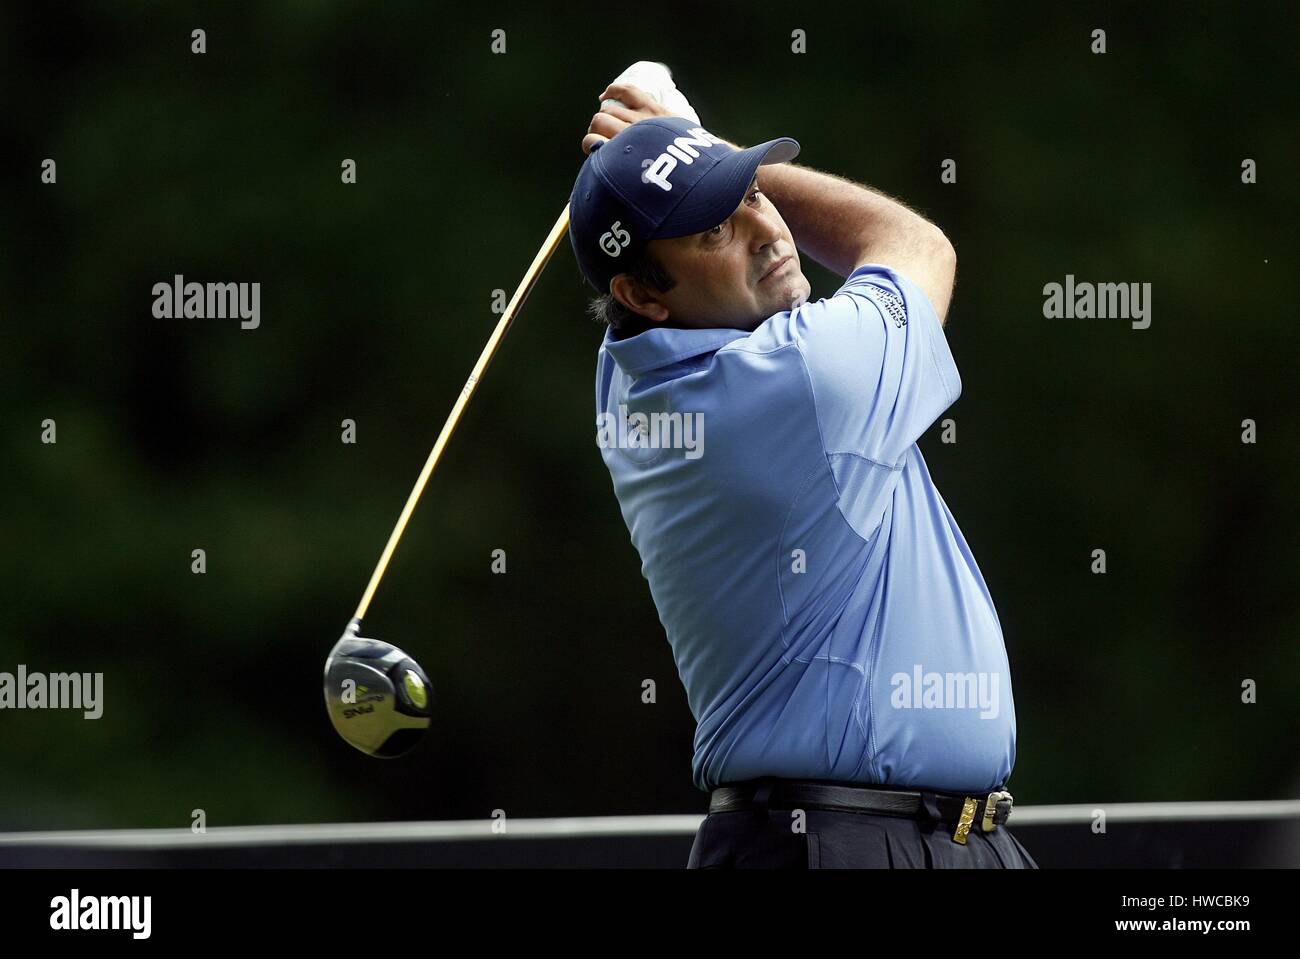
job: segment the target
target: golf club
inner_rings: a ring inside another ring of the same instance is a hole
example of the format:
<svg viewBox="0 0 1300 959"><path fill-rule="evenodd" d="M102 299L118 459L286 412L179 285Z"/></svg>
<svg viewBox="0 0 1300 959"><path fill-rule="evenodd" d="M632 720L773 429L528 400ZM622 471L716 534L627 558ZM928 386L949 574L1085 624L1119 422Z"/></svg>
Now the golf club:
<svg viewBox="0 0 1300 959"><path fill-rule="evenodd" d="M336 731L350 744L373 757L391 758L410 751L430 725L432 692L427 674L410 656L396 646L360 635L362 622L379 583L423 491L480 380L520 308L554 252L568 231L570 210L567 204L514 294L461 391L408 498L351 621L327 658L324 675L324 693L329 717ZM637 61L615 80L641 87L654 98L699 122L698 118L673 83L670 69L661 62ZM601 103L624 105L613 99Z"/></svg>
<svg viewBox="0 0 1300 959"><path fill-rule="evenodd" d="M514 294L461 391L410 494L371 577L353 617L327 658L324 673L324 694L331 723L342 738L361 751L375 757L392 758L411 750L430 725L432 693L427 673L399 647L359 635L365 614L419 499L467 405L512 322L541 273L568 230L570 212L567 204Z"/></svg>

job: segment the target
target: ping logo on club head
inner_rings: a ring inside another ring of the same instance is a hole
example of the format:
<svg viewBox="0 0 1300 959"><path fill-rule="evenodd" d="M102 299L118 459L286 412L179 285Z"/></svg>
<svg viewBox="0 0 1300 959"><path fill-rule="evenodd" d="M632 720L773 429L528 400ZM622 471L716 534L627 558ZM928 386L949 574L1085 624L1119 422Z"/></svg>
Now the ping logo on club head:
<svg viewBox="0 0 1300 959"><path fill-rule="evenodd" d="M707 147L724 142L701 127L694 127L687 131L689 135L676 137L657 158L649 162L642 174L642 181L654 184L666 192L672 191L672 185L668 178L680 162L689 165L701 155L695 146Z"/></svg>
<svg viewBox="0 0 1300 959"><path fill-rule="evenodd" d="M599 247L607 254L612 257L617 257L630 242L631 238L629 232L621 227L621 221L614 221L610 230L600 236L598 243Z"/></svg>
<svg viewBox="0 0 1300 959"><path fill-rule="evenodd" d="M350 706L342 711L343 718L350 719L375 712L375 703L384 703L385 695L378 691L372 692L367 686L357 686L361 696L353 702L345 701Z"/></svg>

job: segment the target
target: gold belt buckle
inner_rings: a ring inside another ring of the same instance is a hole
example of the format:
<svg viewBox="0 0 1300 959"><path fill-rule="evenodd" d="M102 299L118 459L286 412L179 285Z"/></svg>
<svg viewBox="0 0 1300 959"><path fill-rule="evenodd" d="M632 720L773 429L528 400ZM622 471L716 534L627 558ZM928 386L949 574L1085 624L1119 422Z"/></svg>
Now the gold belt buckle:
<svg viewBox="0 0 1300 959"><path fill-rule="evenodd" d="M972 797L965 797L961 814L953 836L953 841L962 844L967 844L967 836L972 826L978 807L978 800Z"/></svg>
<svg viewBox="0 0 1300 959"><path fill-rule="evenodd" d="M1011 794L1006 791L997 791L989 793L986 799L982 823L982 830L987 833L995 830L998 826L994 821L997 804L1001 799L1012 800Z"/></svg>

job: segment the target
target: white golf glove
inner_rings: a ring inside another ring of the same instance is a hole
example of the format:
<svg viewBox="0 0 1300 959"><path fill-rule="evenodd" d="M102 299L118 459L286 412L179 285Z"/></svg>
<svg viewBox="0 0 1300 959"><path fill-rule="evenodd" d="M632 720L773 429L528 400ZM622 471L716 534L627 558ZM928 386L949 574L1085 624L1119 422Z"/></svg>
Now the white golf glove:
<svg viewBox="0 0 1300 959"><path fill-rule="evenodd" d="M626 69L616 78L615 83L625 83L644 90L659 103L676 115L686 117L697 123L701 122L699 117L686 98L675 85L669 67L662 62L648 61L638 61ZM609 104L623 105L616 100L610 99L601 102L602 109Z"/></svg>

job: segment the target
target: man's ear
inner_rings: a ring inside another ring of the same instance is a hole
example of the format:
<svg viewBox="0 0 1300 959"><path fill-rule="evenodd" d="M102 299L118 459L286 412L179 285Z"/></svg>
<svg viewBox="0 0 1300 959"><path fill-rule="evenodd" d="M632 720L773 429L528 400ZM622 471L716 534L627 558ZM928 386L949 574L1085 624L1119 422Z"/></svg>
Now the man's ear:
<svg viewBox="0 0 1300 959"><path fill-rule="evenodd" d="M653 292L648 291L629 274L623 273L615 276L611 282L610 291L614 298L627 309L653 322L662 323L668 319L669 310L656 296Z"/></svg>

